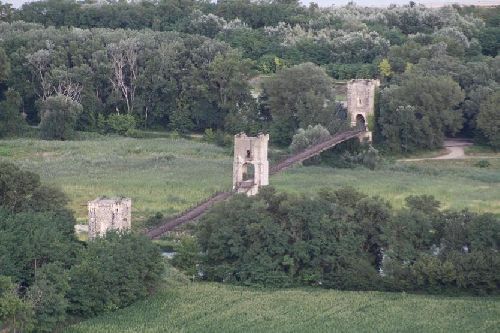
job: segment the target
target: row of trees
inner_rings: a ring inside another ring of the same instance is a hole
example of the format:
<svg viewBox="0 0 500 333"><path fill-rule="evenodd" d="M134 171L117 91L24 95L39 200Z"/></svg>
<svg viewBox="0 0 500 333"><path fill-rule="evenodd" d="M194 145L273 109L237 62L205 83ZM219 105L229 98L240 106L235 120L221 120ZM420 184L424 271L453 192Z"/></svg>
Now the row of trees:
<svg viewBox="0 0 500 333"><path fill-rule="evenodd" d="M249 285L279 286L314 285L330 288L365 290L420 291L447 293L497 293L500 285L500 220L492 214L476 214L466 211L441 211L439 202L428 196L408 196L405 208L396 210L379 197L369 197L352 189L322 190L313 197L278 193L267 187L254 197L239 196L216 207L204 217L199 226L196 243L185 243L179 255L186 260L173 262L194 272L196 263L203 277L210 280Z"/></svg>
<svg viewBox="0 0 500 333"><path fill-rule="evenodd" d="M24 171L11 164L0 162L0 330L28 332L34 330L38 332L51 332L70 318L79 318L92 316L126 306L152 292L159 284L163 270L163 262L158 248L143 236L128 234L110 234L104 239L85 244L75 239L73 213L66 208L67 198L62 192L41 184L38 175Z"/></svg>
<svg viewBox="0 0 500 333"><path fill-rule="evenodd" d="M247 81L250 74L249 62L241 58L240 54L224 43L198 36L182 36L176 33L165 32L112 30L107 29L93 30L42 28L36 25L23 23L4 24L0 27L3 48L8 55L10 74L4 81L7 86L23 96L22 112L29 123L37 124L42 116L41 112L47 100L55 96L61 96L82 106L77 115L77 128L81 130L95 130L100 116L105 118L114 113L129 114L135 117L140 127L149 128L153 126L181 130L198 130L210 127L217 128L232 127L224 122L229 114L243 112L252 105L253 101L250 96Z"/></svg>
<svg viewBox="0 0 500 333"><path fill-rule="evenodd" d="M294 1L224 1L213 4L195 0L96 4L51 0L27 4L17 11L2 5L2 20L12 23L0 23L0 88L10 100L6 111L0 115L0 136L18 132L23 121L15 112L16 107L30 125L41 123L43 138L69 139L72 129L133 134L133 127L193 131L201 131L210 128L232 133L270 131L275 143L287 145L298 128L322 123L332 133L346 127L343 110L337 106L331 78L379 78L383 80L376 139L390 150L407 152L439 146L445 135L464 135L478 138L497 146L494 134L497 126L491 105L498 88L498 59L492 38L498 38L495 23L500 14L497 8L488 13L480 10L455 7L432 9L414 5L381 9L357 7L353 5L337 8L302 7ZM260 72L272 74L254 93L262 91L256 99L250 95L249 78ZM88 18L100 12L98 20ZM129 17L134 10L142 15ZM166 10L170 13L166 16L157 16ZM56 128L68 129L53 133ZM123 27L142 30L122 30ZM3 124L8 117L10 124Z"/></svg>

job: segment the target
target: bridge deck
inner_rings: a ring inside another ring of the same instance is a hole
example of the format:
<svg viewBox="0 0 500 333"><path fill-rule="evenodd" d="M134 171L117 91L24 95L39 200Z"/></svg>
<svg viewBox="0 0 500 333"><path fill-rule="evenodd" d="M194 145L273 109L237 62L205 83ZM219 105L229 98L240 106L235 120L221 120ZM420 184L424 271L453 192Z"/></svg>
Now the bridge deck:
<svg viewBox="0 0 500 333"><path fill-rule="evenodd" d="M154 239L158 238L167 232L172 230L179 225L195 220L199 218L216 203L221 202L227 199L235 193L234 191L228 191L226 192L217 193L206 200L182 213L176 216L165 220L163 224L157 227L148 230L146 234L149 238ZM331 148L340 143L353 138L357 137L365 131L361 130L351 130L332 136L326 140L308 148L279 162L270 168L270 175L273 175L297 163L301 162L319 154L324 151Z"/></svg>

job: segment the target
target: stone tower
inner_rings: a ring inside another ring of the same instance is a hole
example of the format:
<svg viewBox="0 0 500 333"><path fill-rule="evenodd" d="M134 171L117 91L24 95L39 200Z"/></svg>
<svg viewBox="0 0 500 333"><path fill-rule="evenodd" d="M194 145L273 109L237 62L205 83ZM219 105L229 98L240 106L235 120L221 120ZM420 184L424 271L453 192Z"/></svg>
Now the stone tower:
<svg viewBox="0 0 500 333"><path fill-rule="evenodd" d="M131 227L131 198L99 198L88 202L88 238L91 240L105 235L108 230L129 230Z"/></svg>
<svg viewBox="0 0 500 333"><path fill-rule="evenodd" d="M362 136L370 141L371 141L371 133L368 129L368 121L373 119L375 104L375 98L376 88L380 85L380 81L378 80L356 79L358 80L350 80L347 84L347 107L351 122L351 127L362 128L367 132Z"/></svg>
<svg viewBox="0 0 500 333"><path fill-rule="evenodd" d="M233 175L233 189L240 193L247 193L247 195L256 195L260 186L264 186L269 184L269 175L268 148L269 135L260 134L256 137L248 137L243 132L234 136L234 152Z"/></svg>

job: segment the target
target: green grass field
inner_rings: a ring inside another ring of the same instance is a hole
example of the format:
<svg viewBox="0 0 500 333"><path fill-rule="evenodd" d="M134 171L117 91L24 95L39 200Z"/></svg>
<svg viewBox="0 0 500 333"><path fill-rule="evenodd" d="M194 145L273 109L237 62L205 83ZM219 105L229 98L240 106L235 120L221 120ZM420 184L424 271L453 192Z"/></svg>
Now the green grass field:
<svg viewBox="0 0 500 333"><path fill-rule="evenodd" d="M169 215L177 213L202 200L216 191L230 188L232 176L232 156L222 148L194 140L167 138L141 139L97 136L91 139L79 141L43 141L32 139L0 140L0 160L12 161L22 167L40 174L43 182L57 186L67 193L71 201L70 207L75 211L79 222L83 223L86 219L86 202L100 196L130 196L133 200L133 215L135 220L139 221L157 212ZM397 207L401 206L406 196L414 194L432 194L443 203L443 207L459 209L468 208L475 211L500 213L500 158L489 158L489 168L474 167L475 160L452 161L431 161L396 163L388 163L374 172L365 168L349 169L337 169L326 167L295 167L271 178L271 184L280 190L295 192L312 193L323 187L351 186L371 195L379 195L388 200Z"/></svg>
<svg viewBox="0 0 500 333"><path fill-rule="evenodd" d="M491 212L500 215L500 158L489 159L490 167L486 168L479 168L474 166L475 160L450 160L409 162L390 164L373 171L364 168L350 169L337 169L322 167L302 167L294 168L272 178L272 182L278 189L293 192L316 192L319 187L334 187L351 186L369 195L378 195L389 201L396 207L401 207L404 203L404 198L410 195L428 194L434 195L437 200L441 201L444 208L462 209L466 208L478 212Z"/></svg>
<svg viewBox="0 0 500 333"><path fill-rule="evenodd" d="M272 290L266 290L212 283L194 283L177 281L169 283L154 296L124 309L89 320L70 327L64 331L69 333L130 332L497 332L500 325L500 298L452 297L375 292L355 292L315 289L311 288ZM175 280L169 277L169 281Z"/></svg>
<svg viewBox="0 0 500 333"><path fill-rule="evenodd" d="M231 186L231 175L232 161L229 155L221 148L204 143L182 139L137 139L117 137L98 137L90 140L58 142L23 139L0 141L0 159L11 161L26 169L40 174L42 181L60 187L71 199L71 208L75 211L79 221L84 222L86 218L86 202L100 196L130 196L133 201L133 215L136 220L161 212L167 215L177 213L202 200L214 192Z"/></svg>

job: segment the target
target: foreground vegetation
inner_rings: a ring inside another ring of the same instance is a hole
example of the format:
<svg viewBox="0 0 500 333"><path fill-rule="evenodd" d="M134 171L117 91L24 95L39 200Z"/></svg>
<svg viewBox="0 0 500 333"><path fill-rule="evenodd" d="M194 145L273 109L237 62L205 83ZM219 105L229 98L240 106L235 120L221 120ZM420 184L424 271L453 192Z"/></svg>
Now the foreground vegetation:
<svg viewBox="0 0 500 333"><path fill-rule="evenodd" d="M476 214L466 211L440 210L440 203L431 196L411 196L405 199L405 208L394 209L380 197L370 197L351 188L343 188L334 191L324 188L313 194L295 195L277 192L273 187L265 187L255 196L238 195L215 207L200 220L195 239L198 248L183 246L173 260L173 264L193 274L197 273L207 280L247 285L283 287L294 286L316 286L346 290L404 291L450 294L470 293L475 294L497 294L500 286L500 219L491 214Z"/></svg>
<svg viewBox="0 0 500 333"><path fill-rule="evenodd" d="M126 234L109 233L106 238L84 244L75 238L73 213L66 208L67 198L57 189L41 184L39 176L31 172L22 170L10 163L0 162L0 332L51 332L71 317L86 318L132 304L136 300L146 297L158 285L164 268L162 258L157 247L143 235L130 233Z"/></svg>
<svg viewBox="0 0 500 333"><path fill-rule="evenodd" d="M156 295L125 309L89 320L68 328L66 332L82 333L117 332L237 332L245 331L256 332L302 332L307 331L366 332L493 332L500 324L500 298L449 297L416 295L402 293L358 292L327 290L315 290L310 288L277 290L257 289L213 283L191 283L185 280L183 282L169 283Z"/></svg>

